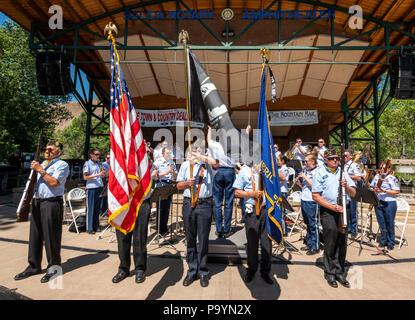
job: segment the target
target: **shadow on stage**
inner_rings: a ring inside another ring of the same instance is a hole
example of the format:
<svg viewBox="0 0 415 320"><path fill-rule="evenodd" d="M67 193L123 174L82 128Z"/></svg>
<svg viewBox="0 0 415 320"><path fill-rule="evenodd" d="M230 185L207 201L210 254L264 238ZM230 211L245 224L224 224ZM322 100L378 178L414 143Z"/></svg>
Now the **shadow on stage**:
<svg viewBox="0 0 415 320"><path fill-rule="evenodd" d="M147 265L146 276L149 277L167 268L167 270L164 274L160 281L156 284L148 295L145 300L155 300L161 298L164 294L168 287L173 286L182 279L184 271L183 263L181 259L180 253L176 252L175 254L165 251L162 255L152 256L148 256Z"/></svg>
<svg viewBox="0 0 415 320"><path fill-rule="evenodd" d="M100 252L94 253L90 253L82 255L72 258L69 259L62 264L62 269L64 273L68 273L74 270L79 269L86 266L91 265L97 264L109 257L108 251L102 251Z"/></svg>
<svg viewBox="0 0 415 320"><path fill-rule="evenodd" d="M278 279L287 279L289 271L287 264L273 264L271 267L270 275L273 280L274 284L271 285L266 283L260 276L260 270L257 271L254 278L251 282L245 284L250 291L253 298L259 300L275 300L279 299L281 293L281 289L278 283ZM241 265L237 265L238 271L242 279L243 279L246 272L246 268ZM277 280L273 277L276 276Z"/></svg>

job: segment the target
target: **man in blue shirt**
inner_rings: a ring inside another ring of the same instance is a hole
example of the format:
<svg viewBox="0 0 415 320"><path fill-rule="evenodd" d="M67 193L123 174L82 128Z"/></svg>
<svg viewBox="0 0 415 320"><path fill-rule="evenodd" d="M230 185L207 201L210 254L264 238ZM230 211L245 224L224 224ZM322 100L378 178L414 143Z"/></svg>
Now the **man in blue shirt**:
<svg viewBox="0 0 415 320"><path fill-rule="evenodd" d="M90 160L86 161L83 168L83 172L84 180L86 180L87 200L87 222L86 229L89 234L95 234L99 227L99 213L101 206L101 200L99 197L102 191L103 187L103 183L102 178L105 174L105 169L99 161L100 153L98 149L94 149L89 151Z"/></svg>
<svg viewBox="0 0 415 320"><path fill-rule="evenodd" d="M243 165L233 185L235 189L235 197L244 198L245 208L245 226L247 242L247 261L248 267L243 279L247 283L252 281L258 268L258 245L260 240L261 246L261 259L260 268L261 276L267 284L274 284L269 274L271 269L272 243L267 233L266 222L266 209L263 197L263 191L259 191L259 184L258 173L247 165ZM262 201L259 205L261 208L257 213L255 201Z"/></svg>
<svg viewBox="0 0 415 320"><path fill-rule="evenodd" d="M54 140L50 140L44 152L45 161L41 164L35 160L31 164L31 168L37 172L37 182L34 197L32 201L32 213L30 221L29 251L28 258L29 266L21 273L15 276L14 280L21 280L33 275L41 273L41 266L43 246L43 240L45 243L46 254L48 262L47 272L41 279L42 283L48 282L54 274L52 266L61 266L61 257L60 253L61 249L63 210L63 198L66 180L69 175L69 167L67 163L59 159L63 148L62 144Z"/></svg>
<svg viewBox="0 0 415 320"><path fill-rule="evenodd" d="M236 164L234 160L225 154L222 145L217 141L209 140L208 141L210 150L212 150L212 156L216 161L215 165L216 171L213 182L213 193L215 208L216 235L220 237L227 237L231 235L231 223L233 210L234 190L233 185L235 178L235 168ZM222 214L223 201L225 200L224 211L224 218Z"/></svg>
<svg viewBox="0 0 415 320"><path fill-rule="evenodd" d="M335 149L329 149L325 151L325 164L316 169L312 180L312 198L320 207L320 217L323 229L324 255L323 257L325 278L329 285L336 288L337 284L336 280L346 287L350 287L349 283L346 279L345 265L346 251L347 248L346 235L338 230L340 213L347 214L338 203L339 189L341 169L339 165L339 157ZM356 193L354 182L344 170L341 184L349 196L354 197ZM348 211L351 206L348 205Z"/></svg>
<svg viewBox="0 0 415 320"><path fill-rule="evenodd" d="M200 279L200 283L202 287L207 287L209 283L209 271L207 267L207 260L209 236L212 219L212 184L213 176L211 164L217 163L214 159L209 156L209 151L205 156L200 148L194 147L191 155L187 161L182 164L177 177L177 190L183 190L183 200L182 213L186 238L187 251L186 254L186 260L189 268L186 276L183 282L183 286L189 286L198 276ZM193 175L190 177L190 167L192 161L193 163ZM190 191L193 185L193 204Z"/></svg>

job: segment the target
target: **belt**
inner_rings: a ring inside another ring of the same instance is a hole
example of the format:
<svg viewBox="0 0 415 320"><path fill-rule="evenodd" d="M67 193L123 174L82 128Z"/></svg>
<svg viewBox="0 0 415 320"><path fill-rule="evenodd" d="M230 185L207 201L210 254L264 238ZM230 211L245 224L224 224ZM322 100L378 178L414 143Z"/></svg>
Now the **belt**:
<svg viewBox="0 0 415 320"><path fill-rule="evenodd" d="M196 203L198 204L208 202L213 200L213 197L209 197L207 198L199 198ZM185 199L183 200L191 201L191 198L187 197L182 197Z"/></svg>
<svg viewBox="0 0 415 320"><path fill-rule="evenodd" d="M221 166L217 168L220 169L232 169L233 171L234 167L225 167Z"/></svg>
<svg viewBox="0 0 415 320"><path fill-rule="evenodd" d="M160 182L165 183L172 183L172 180L160 180Z"/></svg>
<svg viewBox="0 0 415 320"><path fill-rule="evenodd" d="M40 199L33 199L40 202L50 201L48 202L51 202L62 201L63 199L63 197L62 196L59 196L55 197Z"/></svg>

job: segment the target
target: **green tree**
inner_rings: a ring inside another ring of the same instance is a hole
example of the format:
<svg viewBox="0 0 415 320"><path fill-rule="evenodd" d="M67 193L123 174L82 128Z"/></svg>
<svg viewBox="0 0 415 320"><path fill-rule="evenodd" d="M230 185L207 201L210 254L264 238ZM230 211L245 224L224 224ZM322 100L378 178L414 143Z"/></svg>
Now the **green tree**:
<svg viewBox="0 0 415 320"><path fill-rule="evenodd" d="M415 158L415 131L414 127L415 119L415 100L400 100L392 99L390 104L386 108L380 117L379 122L380 150L381 162L389 158L396 159L406 158L411 159ZM373 143L358 141L351 141L351 147L355 150L361 150L369 158L371 163L375 163L375 147ZM359 129L353 134L353 138L368 138L368 133L363 129ZM372 122L367 125L367 129L371 132L374 132L374 123Z"/></svg>
<svg viewBox="0 0 415 320"><path fill-rule="evenodd" d="M56 125L62 121L70 118L70 114L59 105L68 101L70 96L41 96L37 87L35 58L30 52L28 47L29 39L29 33L14 23L7 22L0 27L0 162L4 162L13 152L16 148L26 152L34 152L38 134L42 129L44 137L48 138L52 136Z"/></svg>
<svg viewBox="0 0 415 320"><path fill-rule="evenodd" d="M71 125L61 130L58 130L55 135L60 142L64 145L64 153L62 158L67 159L84 159L84 150L86 135L86 121L87 119L85 111L77 118L73 119ZM94 133L99 135L94 135L90 137L90 149L97 149L106 154L110 149L109 126L101 124L94 131ZM94 127L98 125L99 121L93 118L91 122L91 127Z"/></svg>

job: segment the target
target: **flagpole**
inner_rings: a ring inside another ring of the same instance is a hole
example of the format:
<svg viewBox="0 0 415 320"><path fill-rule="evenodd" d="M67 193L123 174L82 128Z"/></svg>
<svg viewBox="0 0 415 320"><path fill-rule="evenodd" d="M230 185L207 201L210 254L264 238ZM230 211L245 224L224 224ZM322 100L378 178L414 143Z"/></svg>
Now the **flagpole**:
<svg viewBox="0 0 415 320"><path fill-rule="evenodd" d="M184 62L185 84L186 105L187 117L187 122L188 144L188 148L190 155L189 154L190 168L190 178L193 178L193 166L194 168L193 160L191 160L191 145L190 122L190 104L189 81L189 73L188 56L188 52L187 43L189 39L188 31L182 30L179 35L179 42L183 43L184 54L183 57ZM194 191L194 187L192 185L190 188L191 198L191 202L193 205Z"/></svg>

